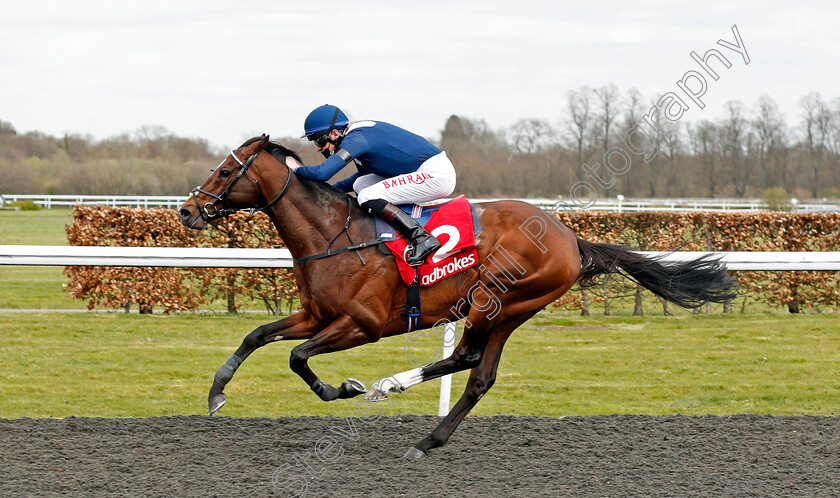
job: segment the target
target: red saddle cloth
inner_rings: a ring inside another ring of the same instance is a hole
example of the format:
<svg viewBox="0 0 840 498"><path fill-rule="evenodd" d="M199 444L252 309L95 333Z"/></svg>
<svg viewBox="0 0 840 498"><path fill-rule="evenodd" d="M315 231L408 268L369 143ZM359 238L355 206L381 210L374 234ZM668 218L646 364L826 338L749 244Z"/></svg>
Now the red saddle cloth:
<svg viewBox="0 0 840 498"><path fill-rule="evenodd" d="M463 195L439 206L433 206L434 210L425 225L425 229L439 240L442 246L418 267L421 287L429 286L441 280L478 264L479 260L475 245L475 229L472 207ZM398 269L405 284L410 285L415 279L415 269L404 260L407 247L407 240L401 237L384 243L395 256Z"/></svg>

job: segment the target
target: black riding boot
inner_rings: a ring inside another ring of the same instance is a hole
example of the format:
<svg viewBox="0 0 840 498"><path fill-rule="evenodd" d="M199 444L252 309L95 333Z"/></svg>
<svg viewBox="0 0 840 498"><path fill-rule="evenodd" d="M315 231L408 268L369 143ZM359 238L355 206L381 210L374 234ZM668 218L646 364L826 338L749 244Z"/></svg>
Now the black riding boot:
<svg viewBox="0 0 840 498"><path fill-rule="evenodd" d="M378 199L366 202L362 205L369 209L373 214L378 215L403 235L409 239L414 249L407 257L406 261L413 266L422 264L428 256L441 247L441 243L431 235L416 221L398 207L386 201Z"/></svg>

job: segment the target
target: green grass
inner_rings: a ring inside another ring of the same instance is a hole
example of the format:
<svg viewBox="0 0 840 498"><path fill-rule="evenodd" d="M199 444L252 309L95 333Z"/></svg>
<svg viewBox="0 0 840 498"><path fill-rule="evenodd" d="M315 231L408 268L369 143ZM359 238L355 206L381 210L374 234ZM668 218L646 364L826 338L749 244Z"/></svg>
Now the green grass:
<svg viewBox="0 0 840 498"><path fill-rule="evenodd" d="M64 230L66 225L72 224L72 209L51 209L50 210L28 211L18 211L0 210L0 244L9 245L67 245L66 235Z"/></svg>
<svg viewBox="0 0 840 498"><path fill-rule="evenodd" d="M64 267L44 267L0 266L0 309L84 309L86 302L74 299L61 286L69 280L61 273Z"/></svg>
<svg viewBox="0 0 840 498"><path fill-rule="evenodd" d="M557 313L541 313L512 335L503 356L496 385L473 411L475 415L506 414L552 416L610 414L733 414L738 413L840 415L840 316L833 314L794 316L772 314L663 317L579 317ZM206 394L214 373L250 330L270 320L267 316L188 315L146 316L115 313L0 313L0 341L4 370L0 378L0 417L145 416L206 413ZM245 362L227 388L228 402L221 414L232 416L344 415L355 406L352 400L322 403L288 367L289 350L298 343L279 342L258 350ZM324 381L336 385L349 376L358 378L368 385L383 376L414 368L404 353L405 335L353 350L315 357L309 364ZM435 414L439 381L431 381L394 396L385 414ZM432 358L433 342L425 338L411 347L417 358ZM453 404L463 389L466 372L454 376Z"/></svg>
<svg viewBox="0 0 840 498"><path fill-rule="evenodd" d="M626 303L611 317L599 316L600 310L593 306L591 318L565 312L541 313L514 333L505 350L496 384L472 413L558 416L624 413L649 414L718 414L751 413L837 415L840 411L840 315L833 313L792 316L747 305L748 314L722 315L717 305L714 315L693 315L670 308L678 317L663 317L659 303L650 299L645 305L646 317L631 317ZM205 413L207 391L214 372L235 349L246 333L272 317L187 314L144 316L119 313L0 313L0 350L4 371L0 378L0 417L143 416ZM227 390L229 401L222 413L234 416L343 415L353 408L353 401L321 402L288 367L289 350L296 344L280 342L259 350L242 366ZM378 378L415 367L404 354L405 337L394 337L354 350L317 357L310 363L323 380L336 385L348 377L357 377L369 385ZM66 281L59 267L0 267L0 308L81 309L86 303L70 298L60 286ZM64 225L71 222L69 209L35 211L0 211L0 244L65 245ZM439 383L434 380L395 397L385 413L436 414ZM411 343L416 358L432 358L435 342L428 338ZM454 375L453 404L463 389L467 373ZM255 302L243 308L262 309Z"/></svg>
<svg viewBox="0 0 840 498"><path fill-rule="evenodd" d="M61 286L68 281L62 273L64 267L44 267L0 266L0 309L83 309L86 303L71 298ZM67 245L65 226L72 223L72 211L68 209L52 209L35 211L16 211L0 210L0 245Z"/></svg>

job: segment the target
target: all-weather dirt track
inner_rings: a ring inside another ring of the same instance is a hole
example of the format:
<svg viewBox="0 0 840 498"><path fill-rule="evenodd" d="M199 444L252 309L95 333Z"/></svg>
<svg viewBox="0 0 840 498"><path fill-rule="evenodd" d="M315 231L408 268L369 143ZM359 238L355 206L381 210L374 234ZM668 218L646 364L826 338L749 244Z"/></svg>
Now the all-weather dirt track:
<svg viewBox="0 0 840 498"><path fill-rule="evenodd" d="M467 418L446 446L417 461L401 458L408 447L428 433L440 419L430 416L395 416L376 419L303 417L270 419L190 416L141 418L0 419L0 496L76 495L89 496L386 496L840 496L840 417L704 416L613 416L549 418L500 416ZM317 452L331 464L322 463Z"/></svg>

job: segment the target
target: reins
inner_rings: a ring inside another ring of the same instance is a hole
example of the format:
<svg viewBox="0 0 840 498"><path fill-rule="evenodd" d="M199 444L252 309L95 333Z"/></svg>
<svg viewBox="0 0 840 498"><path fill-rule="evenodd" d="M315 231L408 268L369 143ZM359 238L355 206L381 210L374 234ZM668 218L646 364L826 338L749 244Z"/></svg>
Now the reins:
<svg viewBox="0 0 840 498"><path fill-rule="evenodd" d="M359 250L377 245L383 242L377 239L359 244L354 244L349 232L349 225L351 220L352 210L352 198L348 196L348 214L346 218L344 226L340 232L329 242L327 252L320 253L302 258L297 259L293 259L294 263L301 264L311 261L321 259L332 256L355 250L362 264L367 265ZM331 250L331 246L338 238L341 234L346 232L351 245L346 247L340 248L335 250Z"/></svg>
<svg viewBox="0 0 840 498"><path fill-rule="evenodd" d="M264 212L278 202L288 191L295 172L283 161L288 170L287 178L284 186L278 195L264 206L252 208L229 208L228 203L228 196L241 177L246 176L256 184L262 197L265 198L264 192L258 180L248 175L247 171L253 163L259 152L250 156L245 162L241 161L233 150L229 153L237 163L241 166L240 170L223 192L217 195L197 187L190 193L198 209L200 215L205 223L214 218L226 216L241 211L249 211L252 216L258 212ZM354 243L349 232L349 226L352 216L352 198L348 196L348 213L343 228L329 243L327 251L302 258L292 260L299 265L307 262L341 254L355 250L362 264L367 265L359 250L377 245L384 241L377 239L359 244ZM345 231L351 245L334 250L330 249L332 245ZM213 203L209 202L202 207L197 198L197 193L201 193L214 199ZM216 203L221 203L222 209L216 207Z"/></svg>

